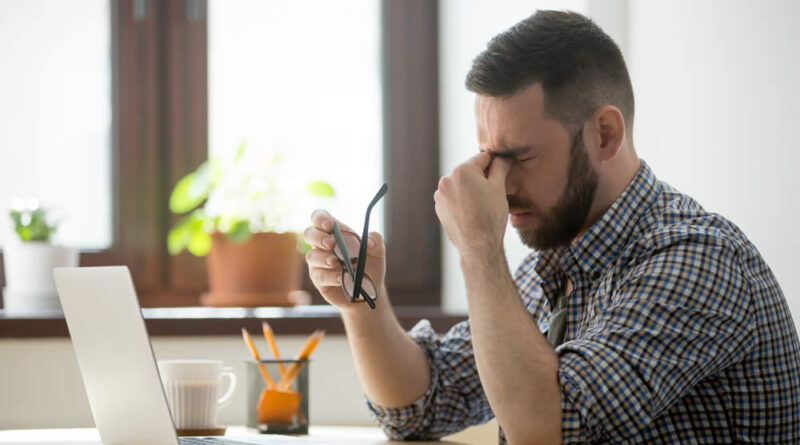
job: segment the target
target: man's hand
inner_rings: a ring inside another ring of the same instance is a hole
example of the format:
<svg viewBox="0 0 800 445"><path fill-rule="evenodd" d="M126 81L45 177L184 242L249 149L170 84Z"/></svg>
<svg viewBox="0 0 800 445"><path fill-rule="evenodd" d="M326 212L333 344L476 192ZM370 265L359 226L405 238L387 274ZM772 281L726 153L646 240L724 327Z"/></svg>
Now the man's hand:
<svg viewBox="0 0 800 445"><path fill-rule="evenodd" d="M508 206L505 189L505 182L511 162L503 158L493 157L484 151L456 167L450 175L442 178L434 195L436 213L451 241L459 251L461 256L482 255L489 249L501 249L508 218Z"/></svg>
<svg viewBox="0 0 800 445"><path fill-rule="evenodd" d="M306 261L308 265L310 277L313 283L325 300L343 312L358 309L360 305L351 303L342 289L342 266L333 253L335 242L332 232L334 219L326 210L318 209L311 214L312 226L304 231L304 240L313 247L306 255ZM385 266L385 247L381 235L377 232L371 232L368 237L367 259L365 265L365 271L377 288L383 304L387 304L384 288ZM343 231L355 232L346 225L336 220Z"/></svg>

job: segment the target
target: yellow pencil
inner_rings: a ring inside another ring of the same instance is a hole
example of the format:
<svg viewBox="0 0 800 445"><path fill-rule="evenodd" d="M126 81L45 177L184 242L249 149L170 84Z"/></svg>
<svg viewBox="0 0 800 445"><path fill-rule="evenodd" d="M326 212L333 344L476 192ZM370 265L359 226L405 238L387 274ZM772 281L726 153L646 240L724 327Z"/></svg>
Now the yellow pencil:
<svg viewBox="0 0 800 445"><path fill-rule="evenodd" d="M275 384L261 361L260 357L253 341L246 329L242 327L242 334L246 344L252 355L255 359L257 361L257 365L268 388L271 389L275 388Z"/></svg>

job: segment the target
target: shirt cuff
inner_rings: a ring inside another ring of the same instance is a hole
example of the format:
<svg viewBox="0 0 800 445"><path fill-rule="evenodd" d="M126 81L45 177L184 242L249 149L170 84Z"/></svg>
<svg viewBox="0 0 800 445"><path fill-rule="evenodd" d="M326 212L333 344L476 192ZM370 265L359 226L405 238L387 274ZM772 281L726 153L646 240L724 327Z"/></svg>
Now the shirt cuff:
<svg viewBox="0 0 800 445"><path fill-rule="evenodd" d="M561 390L562 430L562 443L565 444L585 443L589 441L587 434L582 421L583 416L578 407L582 405L578 399L582 393L577 383L571 376L571 370L561 368L558 372Z"/></svg>
<svg viewBox="0 0 800 445"><path fill-rule="evenodd" d="M377 421L389 438L396 439L425 438L419 433L426 429L432 420L432 416L424 416L425 412L429 410L438 384L438 370L434 364L434 352L437 347L438 339L428 320L424 318L414 326L408 333L414 341L420 345L425 352L430 372L431 383L425 394L410 404L403 407L387 407L376 404L365 397L367 405L373 418Z"/></svg>

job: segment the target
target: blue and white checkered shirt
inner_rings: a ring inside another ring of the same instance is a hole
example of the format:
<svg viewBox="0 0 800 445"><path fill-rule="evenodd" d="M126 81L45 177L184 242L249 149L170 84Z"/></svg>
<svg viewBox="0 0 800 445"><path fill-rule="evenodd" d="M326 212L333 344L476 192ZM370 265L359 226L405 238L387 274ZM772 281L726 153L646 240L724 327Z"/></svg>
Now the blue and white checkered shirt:
<svg viewBox="0 0 800 445"><path fill-rule="evenodd" d="M558 373L561 387L563 441L569 443L719 444L723 443L800 444L800 346L795 328L780 286L757 250L736 226L719 215L706 212L697 202L658 180L645 163L631 183L598 222L569 247L530 254L513 276L531 318L543 333L548 329L550 301L568 278L574 289L568 297L565 341L555 350L560 362ZM391 438L430 439L444 436L494 418L476 369L468 320L454 326L440 339L424 319L409 332L427 353L433 383L424 396L405 408L386 408L367 402L376 419ZM500 443L506 443L501 424Z"/></svg>

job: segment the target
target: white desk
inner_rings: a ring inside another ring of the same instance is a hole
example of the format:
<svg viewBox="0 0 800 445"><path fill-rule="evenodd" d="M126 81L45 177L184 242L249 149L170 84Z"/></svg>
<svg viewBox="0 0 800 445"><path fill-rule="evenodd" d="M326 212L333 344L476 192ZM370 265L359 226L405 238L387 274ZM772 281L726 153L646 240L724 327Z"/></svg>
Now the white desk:
<svg viewBox="0 0 800 445"><path fill-rule="evenodd" d="M10 430L6 431L0 431L0 444L5 445L15 444L26 445L54 445L58 444L73 445L96 445L100 444L97 430L92 428L77 428L73 429ZM311 426L308 438L350 445L377 445L434 443L444 445L458 445L459 442L446 441L424 442L400 442L388 440L378 427L326 426ZM242 436L252 434L256 431L240 427L229 427L225 436Z"/></svg>

